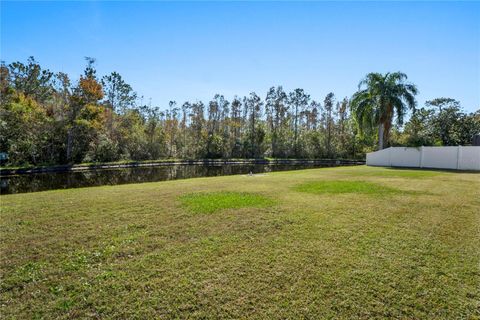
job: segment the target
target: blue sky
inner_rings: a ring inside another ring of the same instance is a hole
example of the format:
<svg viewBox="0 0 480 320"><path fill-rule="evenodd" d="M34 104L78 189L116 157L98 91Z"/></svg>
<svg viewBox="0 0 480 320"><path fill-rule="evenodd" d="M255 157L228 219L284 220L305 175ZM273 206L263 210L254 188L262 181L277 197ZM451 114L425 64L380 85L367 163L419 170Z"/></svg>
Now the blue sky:
<svg viewBox="0 0 480 320"><path fill-rule="evenodd" d="M8 63L16 60L25 61L31 54L44 66L54 71L64 71L76 79L83 70L85 56L96 57L99 75L117 70L148 103L151 97L152 104L165 108L171 99L183 104L185 100L208 100L216 93L224 94L230 100L234 94L245 95L254 90L263 97L271 85L283 85L285 89L304 88L314 98L323 101L324 96L332 90L339 99L353 94L360 79L369 72L403 71L420 90L418 101L421 107L425 100L443 96L459 99L466 110L473 111L480 107L480 2L9 2L1 1L1 59Z"/></svg>

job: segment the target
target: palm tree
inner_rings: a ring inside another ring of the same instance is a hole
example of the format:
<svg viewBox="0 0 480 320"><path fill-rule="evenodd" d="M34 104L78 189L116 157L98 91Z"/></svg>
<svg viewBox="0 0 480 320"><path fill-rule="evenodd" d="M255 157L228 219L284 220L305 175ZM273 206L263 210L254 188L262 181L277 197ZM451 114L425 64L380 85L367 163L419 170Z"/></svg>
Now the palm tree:
<svg viewBox="0 0 480 320"><path fill-rule="evenodd" d="M417 92L416 86L410 83L406 82L407 78L406 74L400 72L388 73L384 75L380 73L369 73L359 84L358 90L353 96L351 100L351 106L354 117L361 132L365 130L371 132L378 127L378 149L381 150L388 141L393 118L396 116L397 121L399 125L403 124L403 118L408 109L414 111L416 105L415 96Z"/></svg>

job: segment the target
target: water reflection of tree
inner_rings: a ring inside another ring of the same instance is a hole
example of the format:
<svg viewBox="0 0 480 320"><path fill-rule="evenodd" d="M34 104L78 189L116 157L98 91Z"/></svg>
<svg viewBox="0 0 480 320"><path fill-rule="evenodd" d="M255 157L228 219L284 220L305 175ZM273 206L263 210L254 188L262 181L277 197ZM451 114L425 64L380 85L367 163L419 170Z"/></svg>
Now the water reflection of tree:
<svg viewBox="0 0 480 320"><path fill-rule="evenodd" d="M303 169L328 166L335 166L334 162L330 164L322 163L297 165L287 164L268 165L264 164L248 165L240 164L218 165L185 165L125 168L117 169L107 169L77 172L51 173L43 173L27 175L21 175L2 178L0 186L2 194L40 191L54 189L73 188L93 186L125 184L132 183L151 182L200 177L245 174L251 172L255 174L289 170Z"/></svg>

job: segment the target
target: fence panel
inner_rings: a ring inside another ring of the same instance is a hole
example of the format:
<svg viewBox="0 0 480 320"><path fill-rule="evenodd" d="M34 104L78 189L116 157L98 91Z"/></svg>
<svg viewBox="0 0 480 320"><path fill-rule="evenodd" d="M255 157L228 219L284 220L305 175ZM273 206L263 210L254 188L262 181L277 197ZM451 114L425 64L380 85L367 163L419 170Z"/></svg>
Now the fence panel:
<svg viewBox="0 0 480 320"><path fill-rule="evenodd" d="M367 165L378 166L389 166L389 158L390 152L389 154L389 149L384 149L376 152L368 153L366 157L367 163Z"/></svg>
<svg viewBox="0 0 480 320"><path fill-rule="evenodd" d="M367 154L367 165L374 166L414 167L467 170L480 170L480 146L447 146L445 147L422 147L418 148L394 147Z"/></svg>
<svg viewBox="0 0 480 320"><path fill-rule="evenodd" d="M465 147L461 147L460 151L459 164L459 169L462 170L480 170L480 147L478 146L467 146Z"/></svg>
<svg viewBox="0 0 480 320"><path fill-rule="evenodd" d="M457 162L458 150L459 148L455 146L447 146L443 147L423 147L423 156L422 167L427 168L457 169L458 161Z"/></svg>
<svg viewBox="0 0 480 320"><path fill-rule="evenodd" d="M390 166L407 167L420 167L420 152L421 152L420 148L391 148L390 153Z"/></svg>

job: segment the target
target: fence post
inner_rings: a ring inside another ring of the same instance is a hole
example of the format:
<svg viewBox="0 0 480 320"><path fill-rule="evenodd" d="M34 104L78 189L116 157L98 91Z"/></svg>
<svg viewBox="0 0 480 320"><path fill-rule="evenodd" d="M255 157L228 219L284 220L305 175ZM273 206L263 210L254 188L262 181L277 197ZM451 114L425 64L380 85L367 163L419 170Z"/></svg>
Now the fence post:
<svg viewBox="0 0 480 320"><path fill-rule="evenodd" d="M420 149L420 168L423 168L423 164L424 152L424 146L422 145Z"/></svg>
<svg viewBox="0 0 480 320"><path fill-rule="evenodd" d="M459 170L461 154L461 147L460 144L457 148L457 162L456 169Z"/></svg>

